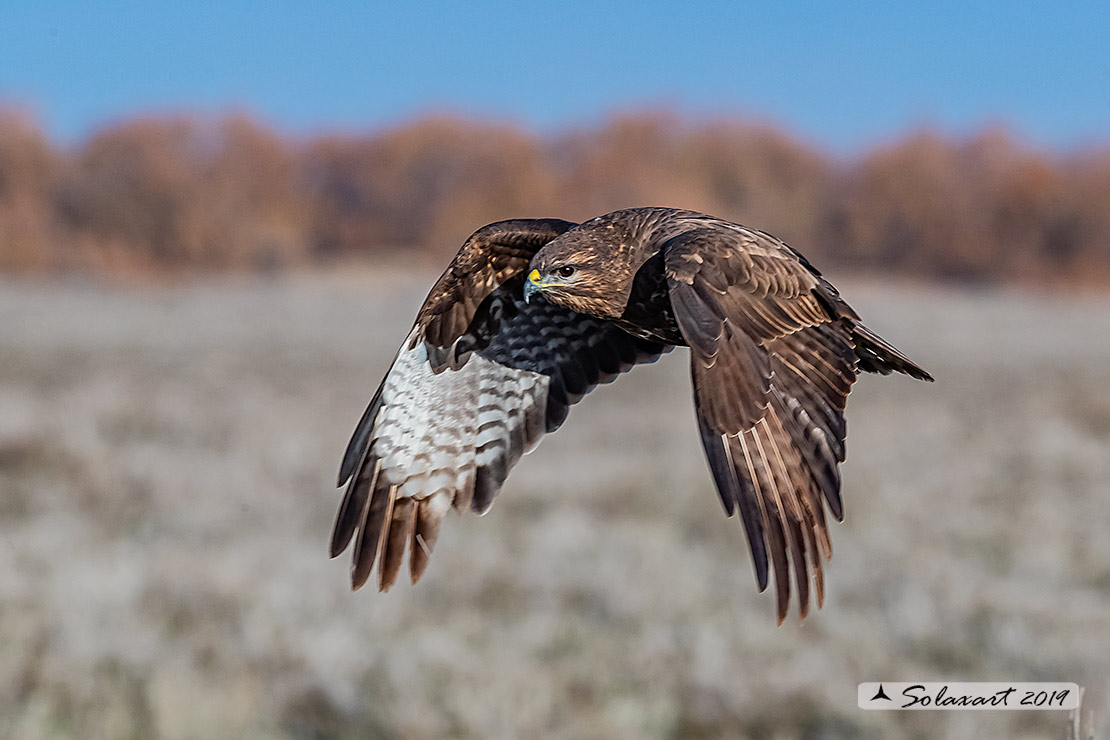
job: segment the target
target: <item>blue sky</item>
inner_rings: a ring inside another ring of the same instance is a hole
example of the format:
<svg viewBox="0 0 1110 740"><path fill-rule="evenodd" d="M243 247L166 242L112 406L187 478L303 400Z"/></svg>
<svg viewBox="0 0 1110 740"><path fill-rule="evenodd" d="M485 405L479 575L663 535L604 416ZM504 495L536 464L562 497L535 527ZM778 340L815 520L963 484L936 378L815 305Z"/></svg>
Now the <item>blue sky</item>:
<svg viewBox="0 0 1110 740"><path fill-rule="evenodd" d="M272 2L90 4L46 1L6 4L0 11L0 102L29 108L57 141L72 142L106 124L137 113L243 110L288 133L374 129L429 112L455 111L479 118L514 121L544 131L598 122L611 113L642 107L669 107L693 116L737 115L778 124L810 142L845 152L927 125L960 135L1001 122L1037 145L1063 149L1110 141L1110 3L1002 3L967 0L961 3L838 2L784 3L516 2L473 0L465 3L389 2L295 4Z"/></svg>

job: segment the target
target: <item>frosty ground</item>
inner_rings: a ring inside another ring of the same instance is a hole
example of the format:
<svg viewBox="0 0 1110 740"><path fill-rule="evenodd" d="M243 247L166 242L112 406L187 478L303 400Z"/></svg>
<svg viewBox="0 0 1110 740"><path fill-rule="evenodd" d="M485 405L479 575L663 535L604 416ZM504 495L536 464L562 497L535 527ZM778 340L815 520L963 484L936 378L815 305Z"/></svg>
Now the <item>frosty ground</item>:
<svg viewBox="0 0 1110 740"><path fill-rule="evenodd" d="M347 560L328 560L325 547L339 494L331 487L344 444L434 276L391 268L150 288L5 281L0 291L0 738L633 738L1066 737L1066 712L864 712L856 708L856 683L877 680L1073 681L1085 685L1095 733L1107 733L1110 659L1110 299L837 282L870 325L938 377L932 386L900 377L864 376L849 400L849 458L844 470L846 521L835 525L825 607L800 624L795 614L776 628L772 595L757 593L741 525L723 516L698 445L683 350L596 392L514 472L488 516L449 516L425 579L384 594L348 591Z"/></svg>

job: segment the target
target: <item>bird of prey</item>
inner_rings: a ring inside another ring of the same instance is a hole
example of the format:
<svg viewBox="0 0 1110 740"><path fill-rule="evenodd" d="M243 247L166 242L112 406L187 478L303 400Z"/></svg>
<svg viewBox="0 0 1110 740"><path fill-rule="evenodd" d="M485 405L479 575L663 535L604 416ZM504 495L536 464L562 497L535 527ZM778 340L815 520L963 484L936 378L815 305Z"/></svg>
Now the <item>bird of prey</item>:
<svg viewBox="0 0 1110 740"><path fill-rule="evenodd" d="M360 589L378 562L378 587L384 591L394 584L407 550L413 583L423 575L447 510L487 512L516 460L564 422L569 408L595 387L677 346L689 347L697 422L708 464L726 514L740 513L761 592L774 571L779 623L787 615L793 569L801 617L808 611L811 575L819 607L824 593L823 561L832 557L825 510L842 520L838 464L845 459L845 403L859 371L887 374L894 371L931 382L930 375L869 329L835 289L800 253L767 233L696 212L664 208L633 208L610 213L580 224L550 218L494 222L474 232L432 288L393 363L353 433L340 468L339 485L347 484L330 544L332 558L353 542L352 585Z"/></svg>

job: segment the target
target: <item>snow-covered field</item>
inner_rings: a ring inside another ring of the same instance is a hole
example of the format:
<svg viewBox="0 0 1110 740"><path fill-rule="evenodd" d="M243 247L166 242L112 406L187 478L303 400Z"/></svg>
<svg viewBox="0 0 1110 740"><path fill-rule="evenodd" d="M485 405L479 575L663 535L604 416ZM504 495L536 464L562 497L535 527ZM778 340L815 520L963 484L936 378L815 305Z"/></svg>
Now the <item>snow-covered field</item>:
<svg viewBox="0 0 1110 740"><path fill-rule="evenodd" d="M740 524L723 516L696 440L684 351L597 391L517 469L486 518L449 516L429 570L417 588L402 584L388 594L348 591L346 560L328 560L325 548L339 494L331 486L347 437L407 328L432 275L407 276L394 270L150 288L0 281L0 738L645 738L1066 737L1071 718L1063 712L865 712L856 708L856 683L877 680L1074 681L1087 687L1083 724L1096 738L1110 735L1110 301L842 282L842 291L873 327L938 377L932 386L900 377L863 377L849 403L849 460L845 467L846 522L835 525L824 610L776 628L772 594L757 594Z"/></svg>

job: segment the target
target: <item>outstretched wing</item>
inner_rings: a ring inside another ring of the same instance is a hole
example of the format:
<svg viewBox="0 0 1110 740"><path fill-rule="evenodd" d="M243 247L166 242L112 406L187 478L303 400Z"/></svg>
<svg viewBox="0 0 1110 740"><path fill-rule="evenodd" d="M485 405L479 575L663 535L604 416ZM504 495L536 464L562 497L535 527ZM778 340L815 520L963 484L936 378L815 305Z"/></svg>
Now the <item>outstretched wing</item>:
<svg viewBox="0 0 1110 740"><path fill-rule="evenodd" d="M832 556L822 498L837 519L842 515L837 464L844 459L844 406L857 370L857 358L848 324L839 316L826 293L827 284L793 249L764 233L722 222L703 226L670 239L662 248L672 304L680 331L691 348L691 364L697 414L703 446L727 514L739 510L748 537L760 590L768 584L768 555L774 571L779 621L787 614L790 590L788 558L792 560L802 616L808 609L811 567L819 606L823 599L822 561Z"/></svg>
<svg viewBox="0 0 1110 740"><path fill-rule="evenodd" d="M330 545L333 558L354 541L352 585L361 588L378 562L378 587L385 591L395 582L407 549L413 582L422 575L438 535L441 520L449 508L486 512L516 460L562 423L570 407L599 383L608 382L637 363L655 360L666 346L637 338L599 319L554 306L541 298L525 303L521 297L522 274L532 253L570 224L550 221L517 221L490 225L471 237L429 295L410 334L355 431L340 470L340 485L347 484Z"/></svg>

